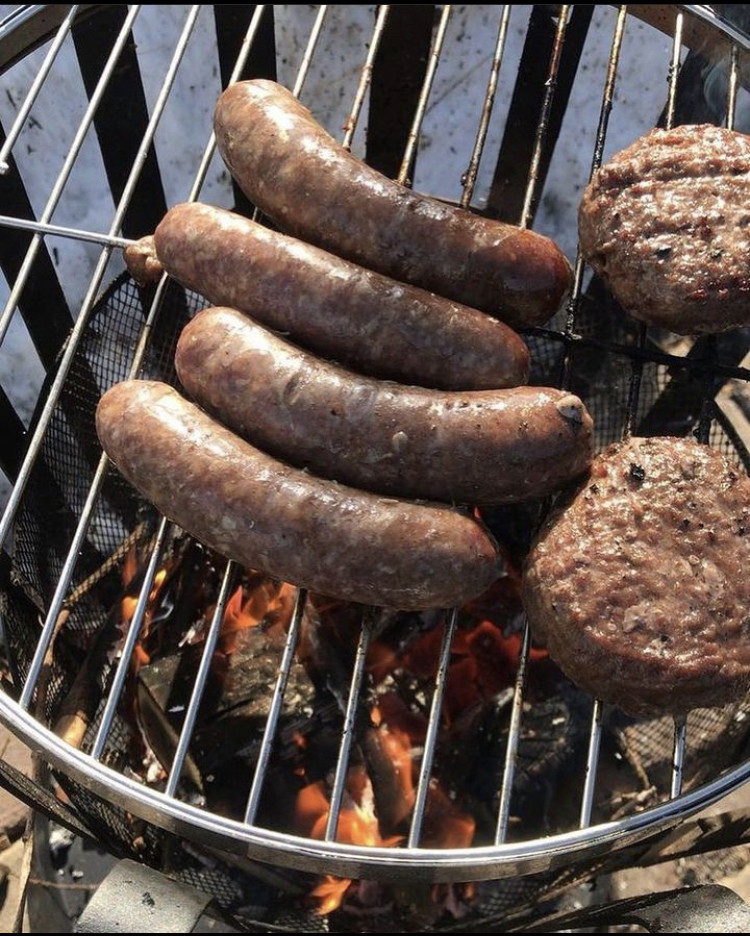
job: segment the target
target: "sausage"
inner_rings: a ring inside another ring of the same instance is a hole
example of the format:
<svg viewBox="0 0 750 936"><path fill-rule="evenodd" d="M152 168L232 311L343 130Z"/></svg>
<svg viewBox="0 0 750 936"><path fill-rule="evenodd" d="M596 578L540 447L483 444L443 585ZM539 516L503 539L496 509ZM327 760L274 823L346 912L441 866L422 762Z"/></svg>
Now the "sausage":
<svg viewBox="0 0 750 936"><path fill-rule="evenodd" d="M157 258L155 244L153 235L148 235L125 247L124 258L128 271L137 284L144 286L156 282L164 272L164 268Z"/></svg>
<svg viewBox="0 0 750 936"><path fill-rule="evenodd" d="M502 564L495 541L479 522L446 506L390 499L352 489L285 465L240 439L166 384L153 381L129 380L115 385L100 398L95 425L104 451L123 476L165 516L220 554L273 577L339 599L408 610L458 606L482 593L500 574Z"/></svg>
<svg viewBox="0 0 750 936"><path fill-rule="evenodd" d="M269 327L287 333L296 343L366 373L404 382L451 389L477 389L520 385L528 380L529 352L524 340L511 328L483 313L365 269L223 209L193 203L174 206L159 223L154 236L156 256L173 277L217 305L227 305L244 310Z"/></svg>
<svg viewBox="0 0 750 936"><path fill-rule="evenodd" d="M364 266L490 313L517 328L546 323L561 308L572 284L571 264L553 241L540 234L482 216L409 189L373 170L330 137L291 92L270 80L258 79L234 83L221 94L214 112L214 127L218 149L235 180L251 201L282 230Z"/></svg>
<svg viewBox="0 0 750 936"><path fill-rule="evenodd" d="M307 353L231 308L211 308L201 311L181 332L175 355L177 373L186 391L224 423L254 444L281 459L344 483L388 495L481 505L504 504L549 494L585 471L592 460L593 421L579 398L570 393L551 388L521 387L501 390L453 392L409 386L359 375Z"/></svg>

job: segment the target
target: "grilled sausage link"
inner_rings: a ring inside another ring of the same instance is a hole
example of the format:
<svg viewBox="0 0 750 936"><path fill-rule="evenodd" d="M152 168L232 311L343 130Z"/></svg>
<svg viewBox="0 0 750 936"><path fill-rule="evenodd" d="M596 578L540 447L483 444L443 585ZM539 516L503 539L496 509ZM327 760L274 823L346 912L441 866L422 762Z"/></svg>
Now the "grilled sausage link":
<svg viewBox="0 0 750 936"><path fill-rule="evenodd" d="M370 271L223 209L193 203L174 206L157 227L154 238L156 256L167 272L181 283L205 296L211 303L241 309L275 330L285 332L298 344L362 372L398 381L448 389L479 389L523 385L528 379L529 353L525 342L515 331L486 314ZM134 250L134 259L143 262Z"/></svg>
<svg viewBox="0 0 750 936"><path fill-rule="evenodd" d="M562 305L571 285L571 265L553 241L539 234L474 214L470 211L415 192L383 176L350 153L323 130L310 113L287 89L269 80L258 79L234 83L219 97L213 121L218 148L232 175L251 201L284 231L372 269L490 313L516 327L539 325L549 320Z"/></svg>
<svg viewBox="0 0 750 936"><path fill-rule="evenodd" d="M500 575L501 563L494 540L479 522L443 505L421 504L376 496L321 479L281 463L240 439L164 383L132 380L115 385L103 395L96 413L97 430L104 450L123 476L165 515L209 547L247 567L339 599L403 609L441 608L462 604L483 592Z"/></svg>
<svg viewBox="0 0 750 936"><path fill-rule="evenodd" d="M481 505L510 503L551 493L586 470L592 458L592 420L578 396L551 388L525 387L491 391L450 392L403 385L361 376L306 352L230 308L204 309L182 330L174 361L182 384L197 402L249 441L281 459L343 483L388 495Z"/></svg>

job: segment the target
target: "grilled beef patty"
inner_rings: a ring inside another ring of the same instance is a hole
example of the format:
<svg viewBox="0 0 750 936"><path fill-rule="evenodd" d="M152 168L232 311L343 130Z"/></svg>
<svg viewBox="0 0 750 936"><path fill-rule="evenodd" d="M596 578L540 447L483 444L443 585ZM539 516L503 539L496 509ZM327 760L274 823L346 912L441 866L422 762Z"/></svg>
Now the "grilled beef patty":
<svg viewBox="0 0 750 936"><path fill-rule="evenodd" d="M725 705L750 687L750 478L732 467L722 454L690 439L636 438L610 446L595 459L588 479L551 513L526 558L523 597L533 637L547 646L550 656L576 685L634 715L681 714L693 708Z"/></svg>
<svg viewBox="0 0 750 936"><path fill-rule="evenodd" d="M582 198L579 210L579 232L582 255L607 284L620 305L635 318L680 334L715 333L750 324L750 136L711 125L687 125L668 130L653 130L619 153L595 173Z"/></svg>

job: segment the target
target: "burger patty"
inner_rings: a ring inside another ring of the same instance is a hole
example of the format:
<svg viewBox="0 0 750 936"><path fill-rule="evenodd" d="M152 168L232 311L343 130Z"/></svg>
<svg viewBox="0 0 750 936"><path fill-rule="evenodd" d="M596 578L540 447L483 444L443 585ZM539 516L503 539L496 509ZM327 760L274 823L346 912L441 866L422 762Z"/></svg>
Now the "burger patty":
<svg viewBox="0 0 750 936"><path fill-rule="evenodd" d="M748 691L750 683L750 478L733 467L721 453L691 440L657 437L632 439L612 445L595 458L588 479L551 513L531 548L524 566L523 597L533 638L546 646L551 657L577 686L633 715L682 714L695 707L723 706Z"/></svg>
<svg viewBox="0 0 750 936"><path fill-rule="evenodd" d="M682 334L715 333L750 324L750 136L713 125L683 125L670 130L654 129L612 158L596 172L584 192L579 209L579 234L582 255L607 284L620 305L635 318Z"/></svg>

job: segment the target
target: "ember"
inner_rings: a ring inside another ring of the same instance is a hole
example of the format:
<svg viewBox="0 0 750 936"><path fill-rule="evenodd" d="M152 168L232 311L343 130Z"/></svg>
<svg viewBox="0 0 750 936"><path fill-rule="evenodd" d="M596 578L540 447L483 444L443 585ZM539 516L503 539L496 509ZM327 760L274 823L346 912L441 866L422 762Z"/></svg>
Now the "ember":
<svg viewBox="0 0 750 936"><path fill-rule="evenodd" d="M520 574L508 558L505 573L486 593L463 609L452 645L443 704L443 716L446 728L462 713L513 685L518 664L521 645L520 631L522 610L520 600ZM382 684L388 675L399 669L428 684L434 678L444 632L444 621L420 634L406 649L395 649L382 641L373 642L368 658L369 670L376 685ZM546 651L532 647L531 660L536 661L546 659Z"/></svg>

